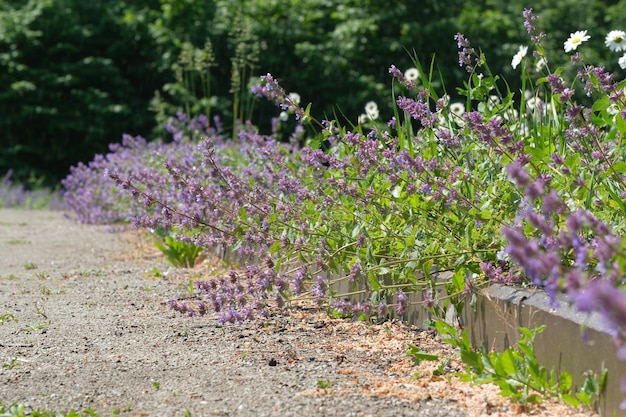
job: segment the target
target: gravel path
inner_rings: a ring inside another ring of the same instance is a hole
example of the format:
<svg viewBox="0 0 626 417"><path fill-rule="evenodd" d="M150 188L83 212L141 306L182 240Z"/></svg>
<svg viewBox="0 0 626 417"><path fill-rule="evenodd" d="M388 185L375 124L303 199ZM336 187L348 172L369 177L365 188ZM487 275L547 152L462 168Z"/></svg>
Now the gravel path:
<svg viewBox="0 0 626 417"><path fill-rule="evenodd" d="M189 275L175 270L158 279L145 272L155 267L165 272L168 268L161 259L150 255L141 239L129 239L136 234L114 233L107 227L80 225L65 218L60 212L1 209L0 214L0 364L0 400L7 404L19 402L38 409L70 410L93 409L106 416L114 412L131 416L439 416L509 415L517 409L495 394L492 386L471 387L454 377L434 377L432 371L439 363L424 363L416 368L405 354L408 342L418 344L424 350L451 357L452 352L436 342L432 334L395 323L379 325L332 320L313 310L303 310L241 325L223 325L211 318L187 318L166 308L167 300L187 295L183 287ZM576 415L571 412L556 414L544 407L532 413L539 415ZM447 368L452 369L461 366L452 359Z"/></svg>

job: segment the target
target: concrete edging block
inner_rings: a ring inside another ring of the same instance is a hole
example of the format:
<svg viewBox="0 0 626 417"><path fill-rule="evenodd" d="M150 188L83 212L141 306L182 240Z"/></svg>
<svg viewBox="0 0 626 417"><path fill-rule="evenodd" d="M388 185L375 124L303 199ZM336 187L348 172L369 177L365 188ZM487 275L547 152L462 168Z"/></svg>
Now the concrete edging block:
<svg viewBox="0 0 626 417"><path fill-rule="evenodd" d="M598 410L601 416L626 416L626 412L619 409L619 405L626 397L626 393L620 391L620 379L626 376L626 362L618 359L616 355L616 347L609 329L603 325L599 314L587 314L576 311L574 307L561 300L557 308L552 307L548 296L541 290L531 290L495 284L480 292L475 307L466 306L460 317L466 327L473 346L483 346L500 352L518 342L518 327L535 328L542 325L547 326L544 332L538 335L535 340L535 352L540 363L548 369L568 372L572 375L575 385L580 386L585 372L591 371L599 375L603 369L608 369L608 379L605 393L600 401Z"/></svg>

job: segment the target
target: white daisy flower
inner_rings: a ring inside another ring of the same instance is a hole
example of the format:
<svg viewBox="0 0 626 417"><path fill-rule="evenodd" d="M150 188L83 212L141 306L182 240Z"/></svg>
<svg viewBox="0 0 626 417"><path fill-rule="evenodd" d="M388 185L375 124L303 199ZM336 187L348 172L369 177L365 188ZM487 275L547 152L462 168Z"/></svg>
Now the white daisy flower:
<svg viewBox="0 0 626 417"><path fill-rule="evenodd" d="M372 101L370 101L366 103L365 108L365 112L368 113L371 111L377 111L378 109L376 102Z"/></svg>
<svg viewBox="0 0 626 417"><path fill-rule="evenodd" d="M292 104L298 105L300 104L301 98L299 94L294 92L292 92L288 94L289 99L294 103Z"/></svg>
<svg viewBox="0 0 626 417"><path fill-rule="evenodd" d="M547 64L547 60L545 57L541 57L537 62L535 65L535 68L536 72L540 72L543 68L545 68Z"/></svg>
<svg viewBox="0 0 626 417"><path fill-rule="evenodd" d="M513 56L511 64L514 70L519 65L524 57L527 53L529 47L521 45L523 46L520 46L518 52Z"/></svg>
<svg viewBox="0 0 626 417"><path fill-rule="evenodd" d="M364 113L360 115L359 114L358 120L358 124L364 124L368 122L370 120L368 115Z"/></svg>
<svg viewBox="0 0 626 417"><path fill-rule="evenodd" d="M283 121L287 121L289 117L289 114L287 112L283 111L279 114L279 120L285 122Z"/></svg>
<svg viewBox="0 0 626 417"><path fill-rule="evenodd" d="M487 102L487 106L490 111L492 110L501 103L501 100L499 96L497 95L490 95Z"/></svg>
<svg viewBox="0 0 626 417"><path fill-rule="evenodd" d="M544 110L544 114L551 114L553 110L553 107L551 103L549 102L547 103L545 103Z"/></svg>
<svg viewBox="0 0 626 417"><path fill-rule="evenodd" d="M450 105L450 112L459 117L461 117L465 112L465 106L463 103L459 102L455 102Z"/></svg>
<svg viewBox="0 0 626 417"><path fill-rule="evenodd" d="M418 79L419 77L419 72L417 68L410 68L406 70L404 74L405 79L409 81L414 81Z"/></svg>
<svg viewBox="0 0 626 417"><path fill-rule="evenodd" d="M537 108L543 108L543 104L542 100L535 96L531 96L526 102L526 105L529 110L533 111Z"/></svg>
<svg viewBox="0 0 626 417"><path fill-rule="evenodd" d="M379 115L379 111L377 107L376 109L372 109L367 112L367 117L368 115L369 119L374 120L378 119Z"/></svg>
<svg viewBox="0 0 626 417"><path fill-rule="evenodd" d="M577 31L573 33L570 33L570 37L564 43L564 49L566 53L576 50L580 44L590 39L590 36L588 35L586 30L582 31Z"/></svg>
<svg viewBox="0 0 626 417"><path fill-rule="evenodd" d="M518 127L518 133L523 136L526 137L527 137L530 135L530 131L528 126L527 124L523 124Z"/></svg>
<svg viewBox="0 0 626 417"><path fill-rule="evenodd" d="M519 116L519 114L518 110L514 109L510 110L509 110L504 113L504 119L507 121L513 121L518 120Z"/></svg>
<svg viewBox="0 0 626 417"><path fill-rule="evenodd" d="M619 30L611 30L607 35L605 39L605 45L612 51L617 52L621 51L626 50L626 32Z"/></svg>
<svg viewBox="0 0 626 417"><path fill-rule="evenodd" d="M365 108L365 113L367 117L371 120L376 120L379 116L379 110L377 104L373 101L371 101L366 103Z"/></svg>
<svg viewBox="0 0 626 417"><path fill-rule="evenodd" d="M623 69L626 69L626 53L620 58L619 58L618 62L619 66Z"/></svg>

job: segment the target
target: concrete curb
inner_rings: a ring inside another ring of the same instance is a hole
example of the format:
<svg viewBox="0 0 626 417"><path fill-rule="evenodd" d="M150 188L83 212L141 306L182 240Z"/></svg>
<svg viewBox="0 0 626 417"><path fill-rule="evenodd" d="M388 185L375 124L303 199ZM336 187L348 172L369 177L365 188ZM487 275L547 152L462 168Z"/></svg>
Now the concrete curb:
<svg viewBox="0 0 626 417"><path fill-rule="evenodd" d="M482 345L499 352L518 342L518 327L534 328L543 325L547 326L544 332L538 335L535 341L535 352L540 363L548 369L564 370L571 374L575 384L581 384L584 372L591 371L599 375L603 369L608 369L608 378L606 390L600 401L598 409L601 416L626 416L626 412L619 409L620 403L626 399L626 393L620 392L620 379L626 376L626 362L618 359L616 355L616 347L608 328L604 326L598 314L586 314L578 312L571 306L563 302L555 309L550 305L549 298L543 291L523 289L499 285L492 285L480 293L475 309L465 308L460 317L468 329L470 339L475 347ZM585 338L580 332L584 329Z"/></svg>
<svg viewBox="0 0 626 417"><path fill-rule="evenodd" d="M535 338L535 353L540 364L549 370L566 371L571 374L575 386L580 386L584 378L584 374L589 371L599 376L604 369L608 369L608 377L606 390L598 405L598 411L602 417L619 416L626 416L626 411L619 409L620 403L626 399L626 393L620 391L620 380L626 377L626 361L620 361L615 354L617 350L609 329L604 324L599 314L587 314L579 312L562 299L557 308L552 307L548 296L544 291L494 284L482 290L477 295L476 305L472 307L467 303L457 318L467 330L473 347L485 346L489 350L501 352L517 343L519 334L518 328L523 327L531 329L544 325L548 327ZM420 326L432 316L419 304L421 300L418 294L410 294L408 300L411 304L402 318L410 324Z"/></svg>

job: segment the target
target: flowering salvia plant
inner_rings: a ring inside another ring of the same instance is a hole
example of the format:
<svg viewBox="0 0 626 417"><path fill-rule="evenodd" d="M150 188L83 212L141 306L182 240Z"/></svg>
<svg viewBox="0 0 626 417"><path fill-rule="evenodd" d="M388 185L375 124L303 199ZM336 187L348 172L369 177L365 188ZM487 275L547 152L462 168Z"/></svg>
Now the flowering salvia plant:
<svg viewBox="0 0 626 417"><path fill-rule="evenodd" d="M532 10L524 10L525 26L531 36L534 63L521 60L522 74L531 92L522 101L529 116L525 134L517 136L523 145L506 166L507 173L520 191L521 198L515 221L501 228L507 242L506 252L512 263L531 283L545 288L555 306L561 299L571 302L582 312L598 311L613 331L620 358L626 358L626 295L624 286L626 274L626 242L623 233L626 216L626 166L623 140L626 129L625 93L626 83L604 69L585 62L582 43L590 38L587 31L576 31L564 43L564 52L575 52L571 57L572 66L577 70L575 79L567 80L562 76L564 68L550 69L541 44L545 34L536 32ZM606 37L606 45L614 51L623 49L623 31L611 31ZM574 99L577 88L584 92L582 102ZM534 74L527 69L536 67L541 61L540 70Z"/></svg>
<svg viewBox="0 0 626 417"><path fill-rule="evenodd" d="M66 181L67 200L83 221L94 222L129 218L138 226L177 231L182 240L207 249L217 247L236 252L247 264L225 276L196 282L200 300L171 300L171 308L191 315L215 312L222 321L243 321L303 299L312 300L335 315L359 318L405 314L410 293L418 293L419 303L439 314L462 306L481 286L492 282L544 287L554 303L569 301L582 311L599 311L613 330L620 356L626 357L625 242L621 234L626 220L626 164L622 141L626 130L625 85L604 69L584 62L584 44L593 34L579 30L564 41L564 53L570 53L575 79L565 79L565 68L552 69L541 44L546 35L536 31L531 9L523 11L531 43L520 46L510 64L521 73L522 91L510 91L506 83L490 71L485 55L476 51L462 34L456 34L460 64L468 73L467 81L454 92L436 91L431 70L426 73L418 61L405 71L391 65L395 114L386 125L379 122L382 116L377 104L368 102L360 122L348 129L335 120L315 121L300 104L301 97L286 93L269 73L252 92L277 104L284 117L293 114L299 122L289 143L279 143L275 132L264 136L250 123L239 128L237 137L226 140L202 118L187 120L181 116L169 128L175 140L168 144L148 144L132 137L86 166L76 167ZM611 31L604 42L613 51L623 51L623 31ZM305 139L305 124L320 128L318 134Z"/></svg>
<svg viewBox="0 0 626 417"><path fill-rule="evenodd" d="M41 209L45 208L55 210L62 210L67 208L64 203L62 197L62 193L57 190L51 190L37 185L33 190L26 189L23 184L14 184L12 180L13 171L10 170L0 177L0 208L16 207L34 209Z"/></svg>

